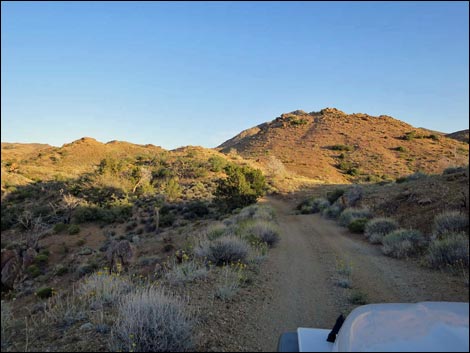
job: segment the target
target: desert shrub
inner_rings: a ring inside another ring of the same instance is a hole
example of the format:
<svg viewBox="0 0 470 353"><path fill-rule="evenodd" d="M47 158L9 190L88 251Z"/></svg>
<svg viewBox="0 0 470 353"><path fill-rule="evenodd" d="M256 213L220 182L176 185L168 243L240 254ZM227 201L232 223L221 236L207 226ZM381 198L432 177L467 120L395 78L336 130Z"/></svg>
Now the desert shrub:
<svg viewBox="0 0 470 353"><path fill-rule="evenodd" d="M43 265L47 263L49 259L49 256L46 254L39 254L34 258L34 262L38 265Z"/></svg>
<svg viewBox="0 0 470 353"><path fill-rule="evenodd" d="M363 305L367 304L367 299L368 301L367 294L357 290L353 292L352 292L350 296L349 297L349 301L351 304L358 305Z"/></svg>
<svg viewBox="0 0 470 353"><path fill-rule="evenodd" d="M221 276L216 284L214 295L217 298L226 301L232 299L238 292L240 288L240 281L238 273L229 267L225 266L222 271Z"/></svg>
<svg viewBox="0 0 470 353"><path fill-rule="evenodd" d="M371 220L366 224L365 229L365 235L369 240L373 244L381 243L384 236L388 234L397 229L398 229L399 225L394 219L381 217L383 218L375 218Z"/></svg>
<svg viewBox="0 0 470 353"><path fill-rule="evenodd" d="M461 213L457 211L447 211L437 215L434 219L433 228L433 238L440 238L444 237L446 233L458 233L463 232L468 233L469 229L469 220L468 215Z"/></svg>
<svg viewBox="0 0 470 353"><path fill-rule="evenodd" d="M329 201L324 198L310 198L301 202L297 207L301 212L303 214L308 214L321 212L324 209L330 206L330 205Z"/></svg>
<svg viewBox="0 0 470 353"><path fill-rule="evenodd" d="M128 293L133 289L133 285L127 278L113 275L103 272L98 272L92 274L81 281L77 289L77 294L86 298L95 305L103 306L115 304L121 297Z"/></svg>
<svg viewBox="0 0 470 353"><path fill-rule="evenodd" d="M40 298L43 299L51 297L53 294L53 288L49 287L43 287L41 288L35 292L35 295Z"/></svg>
<svg viewBox="0 0 470 353"><path fill-rule="evenodd" d="M80 231L80 227L78 225L74 224L73 224L68 227L68 232L70 235L74 235L79 233Z"/></svg>
<svg viewBox="0 0 470 353"><path fill-rule="evenodd" d="M79 277L81 277L88 274L93 273L97 268L98 267L93 264L82 264L84 265L80 265L77 269L77 273Z"/></svg>
<svg viewBox="0 0 470 353"><path fill-rule="evenodd" d="M65 231L67 228L68 227L67 224L62 223L58 223L54 225L53 228L54 233L57 234Z"/></svg>
<svg viewBox="0 0 470 353"><path fill-rule="evenodd" d="M156 287L150 286L135 291L121 299L118 305L118 316L112 329L110 347L112 351L157 352L178 352L187 351L192 348L192 336L193 318L185 309L186 303Z"/></svg>
<svg viewBox="0 0 470 353"><path fill-rule="evenodd" d="M348 278L341 278L336 281L336 285L342 288L350 288L352 287L351 280Z"/></svg>
<svg viewBox="0 0 470 353"><path fill-rule="evenodd" d="M208 159L209 165L211 167L209 167L212 172L221 172L226 165L227 163L225 159L221 157L217 156L213 156Z"/></svg>
<svg viewBox="0 0 470 353"><path fill-rule="evenodd" d="M407 149L406 148L402 146L399 146L395 148L396 151L401 152L407 152Z"/></svg>
<svg viewBox="0 0 470 353"><path fill-rule="evenodd" d="M226 226L223 224L220 223L209 226L206 231L206 235L209 240L214 240L222 236L227 234L228 230Z"/></svg>
<svg viewBox="0 0 470 353"><path fill-rule="evenodd" d="M68 268L65 266L61 265L57 265L57 267L55 269L55 275L58 276L62 276L66 274L67 272L68 274Z"/></svg>
<svg viewBox="0 0 470 353"><path fill-rule="evenodd" d="M204 258L213 263L220 266L221 265L239 261L244 261L248 255L249 249L249 245L243 240L237 237L229 235L218 238L214 241L204 240L196 247L194 251L195 255Z"/></svg>
<svg viewBox="0 0 470 353"><path fill-rule="evenodd" d="M362 218L365 219L370 219L372 216L371 212L366 208L346 208L341 214L339 217L339 224L345 227L349 226L350 223L356 219Z"/></svg>
<svg viewBox="0 0 470 353"><path fill-rule="evenodd" d="M398 229L390 233L385 236L382 241L383 244L382 251L385 255L398 258L409 257L418 253L422 250L425 244L425 240L423 236L420 231L411 229Z"/></svg>
<svg viewBox="0 0 470 353"><path fill-rule="evenodd" d="M280 234L279 228L274 224L263 220L259 220L248 224L244 227L245 235L249 240L253 238L258 242L262 242L266 244L271 247L275 246L279 241L279 232Z"/></svg>
<svg viewBox="0 0 470 353"><path fill-rule="evenodd" d="M198 200L190 202L186 205L186 206L183 211L184 213L183 215L185 219L192 219L204 217L210 213L210 211L206 203L202 201Z"/></svg>
<svg viewBox="0 0 470 353"><path fill-rule="evenodd" d="M332 205L326 208L321 211L321 215L326 218L331 219L337 219L340 215L343 210L339 205Z"/></svg>
<svg viewBox="0 0 470 353"><path fill-rule="evenodd" d="M417 136L416 131L409 131L411 132L406 132L402 137L403 141L404 140L410 141L416 138Z"/></svg>
<svg viewBox="0 0 470 353"><path fill-rule="evenodd" d="M469 240L467 235L460 233L445 234L447 236L443 239L434 239L430 244L427 252L426 259L429 265L434 268L440 268L460 266L461 265L468 268L469 264Z"/></svg>
<svg viewBox="0 0 470 353"><path fill-rule="evenodd" d="M33 264L27 267L26 271L30 277L35 278L41 275L41 271L39 267L38 266Z"/></svg>
<svg viewBox="0 0 470 353"><path fill-rule="evenodd" d="M168 227L172 226L176 219L176 217L173 213L169 212L167 213L161 213L160 216L159 222L159 226L164 227Z"/></svg>
<svg viewBox="0 0 470 353"><path fill-rule="evenodd" d="M275 215L274 211L271 207L263 205L252 205L246 207L242 209L236 217L237 222L253 219L271 221L275 220Z"/></svg>
<svg viewBox="0 0 470 353"><path fill-rule="evenodd" d="M126 231L130 231L136 228L138 224L137 223L136 221L132 221L127 224L125 229Z"/></svg>
<svg viewBox="0 0 470 353"><path fill-rule="evenodd" d="M196 280L206 278L208 274L208 269L203 265L194 261L185 261L180 264L173 263L172 269L168 271L165 276L169 283L173 285L180 285L192 282Z"/></svg>
<svg viewBox="0 0 470 353"><path fill-rule="evenodd" d="M353 148L351 146L345 145L337 144L330 147L331 150L340 151L351 151Z"/></svg>
<svg viewBox="0 0 470 353"><path fill-rule="evenodd" d="M466 168L467 167L449 167L445 169L442 174L445 175L453 174L456 173L465 172Z"/></svg>
<svg viewBox="0 0 470 353"><path fill-rule="evenodd" d="M327 193L327 198L330 203L331 204L332 204L338 200L345 192L345 190L343 189L335 189L335 190L328 192Z"/></svg>
<svg viewBox="0 0 470 353"><path fill-rule="evenodd" d="M365 218L358 218L349 223L348 228L352 233L364 233L365 227L369 220Z"/></svg>
<svg viewBox="0 0 470 353"><path fill-rule="evenodd" d="M258 198L265 194L266 186L265 179L261 171L247 166L242 167L230 164L224 168L227 178L217 180L217 188L215 192L215 200L221 207L231 211L234 209L247 206L256 202Z"/></svg>

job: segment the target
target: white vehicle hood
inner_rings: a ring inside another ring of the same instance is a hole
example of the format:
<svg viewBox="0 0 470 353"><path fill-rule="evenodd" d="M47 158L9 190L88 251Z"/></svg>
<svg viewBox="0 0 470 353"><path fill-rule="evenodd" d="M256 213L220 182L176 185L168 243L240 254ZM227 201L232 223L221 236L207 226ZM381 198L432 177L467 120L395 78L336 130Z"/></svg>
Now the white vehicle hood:
<svg viewBox="0 0 470 353"><path fill-rule="evenodd" d="M423 302L415 304L372 304L359 307L352 311L345 321L332 348L332 351L444 351L469 351L469 303L441 302Z"/></svg>

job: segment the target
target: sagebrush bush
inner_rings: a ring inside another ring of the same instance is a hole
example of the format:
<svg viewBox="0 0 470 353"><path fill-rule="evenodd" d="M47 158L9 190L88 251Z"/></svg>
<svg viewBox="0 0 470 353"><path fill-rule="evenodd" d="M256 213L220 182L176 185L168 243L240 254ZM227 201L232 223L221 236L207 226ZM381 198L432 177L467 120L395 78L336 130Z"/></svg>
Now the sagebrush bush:
<svg viewBox="0 0 470 353"><path fill-rule="evenodd" d="M370 219L372 216L371 212L368 209L364 208L346 208L341 214L339 217L339 222L341 226L347 227L350 223L356 219L362 218L365 219Z"/></svg>
<svg viewBox="0 0 470 353"><path fill-rule="evenodd" d="M328 200L324 198L310 198L303 201L299 204L297 208L301 211L302 214L308 214L321 212L324 209L330 206L330 204Z"/></svg>
<svg viewBox="0 0 470 353"><path fill-rule="evenodd" d="M208 270L205 266L194 261L185 261L180 264L173 263L171 268L165 275L165 277L170 284L175 285L181 285L192 282L196 280L206 278L208 274Z"/></svg>
<svg viewBox="0 0 470 353"><path fill-rule="evenodd" d="M260 220L248 224L243 228L246 234L245 236L249 239L255 238L254 239L260 242L266 243L268 246L272 247L276 245L279 241L279 234L280 232L278 227L273 223L261 220Z"/></svg>
<svg viewBox="0 0 470 353"><path fill-rule="evenodd" d="M348 228L352 233L364 233L364 231L365 227L368 222L368 219L364 218L356 218L358 219L354 219L353 221L349 223Z"/></svg>
<svg viewBox="0 0 470 353"><path fill-rule="evenodd" d="M117 306L118 314L115 323L111 331L111 347L112 351L157 352L180 352L192 350L192 339L193 319L186 309L186 302L165 292L161 289L154 286L140 288L122 298Z"/></svg>
<svg viewBox="0 0 470 353"><path fill-rule="evenodd" d="M121 277L114 274L109 274L106 272L96 272L82 280L77 289L77 293L85 298L87 298L95 305L104 306L111 305L124 295L132 290L133 286L131 282L125 277Z"/></svg>
<svg viewBox="0 0 470 353"><path fill-rule="evenodd" d="M275 219L275 215L274 211L271 207L263 205L252 205L242 209L239 214L235 217L237 221L241 221L253 219L258 219L262 220L271 221Z"/></svg>
<svg viewBox="0 0 470 353"><path fill-rule="evenodd" d="M434 219L433 228L433 239L444 237L446 233L457 233L464 232L468 234L469 226L469 220L468 215L461 213L457 211L447 211L437 215Z"/></svg>
<svg viewBox="0 0 470 353"><path fill-rule="evenodd" d="M340 215L343 210L339 205L332 205L326 208L321 211L321 215L326 218L331 219L337 219Z"/></svg>
<svg viewBox="0 0 470 353"><path fill-rule="evenodd" d="M205 259L217 265L221 265L233 262L244 261L248 255L249 249L249 245L243 240L237 237L229 235L231 236L223 236L212 241L206 240L201 241L199 245L194 250L195 255Z"/></svg>
<svg viewBox="0 0 470 353"><path fill-rule="evenodd" d="M426 256L427 263L434 268L441 268L459 266L469 267L469 239L467 235L460 233L452 233L450 234L446 234L446 237L442 239L435 239L430 244Z"/></svg>
<svg viewBox="0 0 470 353"><path fill-rule="evenodd" d="M206 237L210 240L214 240L222 236L227 234L230 230L222 223L218 223L210 226L206 229Z"/></svg>
<svg viewBox="0 0 470 353"><path fill-rule="evenodd" d="M382 244L383 242L382 252L386 255L393 257L400 258L413 256L421 251L425 245L425 240L423 236L420 231L412 229L398 229L383 237Z"/></svg>
<svg viewBox="0 0 470 353"><path fill-rule="evenodd" d="M62 223L58 223L53 226L53 232L56 234L63 232L68 228L67 224Z"/></svg>
<svg viewBox="0 0 470 353"><path fill-rule="evenodd" d="M384 236L399 228L398 223L394 219L390 218L382 217L372 219L366 224L364 233L371 243L376 244L381 243Z"/></svg>

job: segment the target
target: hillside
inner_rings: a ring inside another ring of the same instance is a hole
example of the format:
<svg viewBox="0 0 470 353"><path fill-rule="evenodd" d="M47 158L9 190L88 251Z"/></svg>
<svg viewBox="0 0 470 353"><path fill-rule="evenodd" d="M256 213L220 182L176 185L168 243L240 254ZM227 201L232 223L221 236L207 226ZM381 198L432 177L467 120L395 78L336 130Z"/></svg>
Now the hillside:
<svg viewBox="0 0 470 353"><path fill-rule="evenodd" d="M300 110L282 115L271 121L246 130L220 145L218 149L225 153L236 150L243 157L256 160L267 167L275 161L282 163L286 170L301 176L312 178L320 181L338 183L356 181L377 181L391 179L417 171L429 173L439 173L448 167L468 164L468 144L449 138L422 128L416 128L406 123L385 115L376 117L361 113L347 114L335 108L327 108L317 112L306 113Z"/></svg>
<svg viewBox="0 0 470 353"><path fill-rule="evenodd" d="M463 142L469 143L469 129L467 129L465 130L458 131L450 134L445 135L449 138L450 138Z"/></svg>

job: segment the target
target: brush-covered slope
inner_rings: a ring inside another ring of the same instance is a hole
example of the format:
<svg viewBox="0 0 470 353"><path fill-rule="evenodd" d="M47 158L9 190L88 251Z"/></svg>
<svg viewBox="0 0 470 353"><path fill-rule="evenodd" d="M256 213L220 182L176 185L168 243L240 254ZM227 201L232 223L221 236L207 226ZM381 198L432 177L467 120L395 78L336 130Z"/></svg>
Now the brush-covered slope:
<svg viewBox="0 0 470 353"><path fill-rule="evenodd" d="M272 121L244 131L218 147L222 152L227 153L234 149L243 157L254 159L265 165L281 160L287 170L298 175L329 182L364 181L377 181L381 179L389 179L419 171L430 173L438 173L447 167L468 164L468 144L429 131L425 129L417 128L389 116L382 115L377 117L364 114L347 114L335 108L327 108L317 112L308 113L298 110L287 114L283 114Z"/></svg>
<svg viewBox="0 0 470 353"><path fill-rule="evenodd" d="M469 143L469 129L465 129L467 130L463 130L448 134L446 136L453 139L463 142Z"/></svg>

